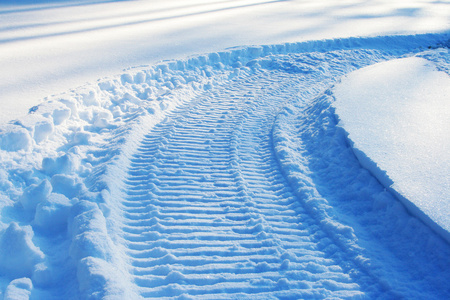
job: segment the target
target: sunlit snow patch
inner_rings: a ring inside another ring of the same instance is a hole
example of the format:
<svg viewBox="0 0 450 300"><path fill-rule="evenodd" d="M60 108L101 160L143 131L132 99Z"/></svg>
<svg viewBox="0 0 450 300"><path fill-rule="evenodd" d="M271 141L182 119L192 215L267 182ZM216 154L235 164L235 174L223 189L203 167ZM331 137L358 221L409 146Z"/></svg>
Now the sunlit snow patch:
<svg viewBox="0 0 450 300"><path fill-rule="evenodd" d="M362 165L370 170L379 180L384 185L396 194L412 212L450 241L450 186L449 182L450 160L450 79L447 74L436 70L429 61L416 57L412 57L380 63L351 73L335 88L336 101L334 105L339 122L348 134L355 153Z"/></svg>

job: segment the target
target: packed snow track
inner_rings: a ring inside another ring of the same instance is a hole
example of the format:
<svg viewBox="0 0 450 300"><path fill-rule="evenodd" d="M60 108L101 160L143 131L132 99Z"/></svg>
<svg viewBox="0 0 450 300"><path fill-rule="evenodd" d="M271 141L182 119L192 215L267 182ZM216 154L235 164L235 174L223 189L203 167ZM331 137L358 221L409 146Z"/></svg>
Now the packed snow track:
<svg viewBox="0 0 450 300"><path fill-rule="evenodd" d="M361 167L348 144L344 131L339 127L332 108L334 83L349 72L374 63L414 55L427 59L441 70L449 72L450 56L442 41L449 40L447 35L424 35L339 40L244 48L129 70L120 76L104 80L49 99L41 105L30 109L29 117L11 123L2 130L0 141L2 164L1 172L0 291L7 298L16 295L27 295L34 299L266 299L444 299L450 297L450 245L413 215L365 169ZM4 247L12 238L19 247Z"/></svg>
<svg viewBox="0 0 450 300"><path fill-rule="evenodd" d="M286 92L296 94L297 79L275 71L237 79L203 94L156 126L145 138L132 160L128 180L127 199L123 202L126 219L124 229L136 285L143 297L177 296L185 293L200 298L219 298L268 297L273 296L302 298L313 295L308 287L313 286L323 294L338 297L360 294L358 287L344 271L325 253L321 241L325 236L300 205L278 168L271 140L271 131L277 111L285 99ZM305 270L309 272L307 277L300 276L295 270Z"/></svg>

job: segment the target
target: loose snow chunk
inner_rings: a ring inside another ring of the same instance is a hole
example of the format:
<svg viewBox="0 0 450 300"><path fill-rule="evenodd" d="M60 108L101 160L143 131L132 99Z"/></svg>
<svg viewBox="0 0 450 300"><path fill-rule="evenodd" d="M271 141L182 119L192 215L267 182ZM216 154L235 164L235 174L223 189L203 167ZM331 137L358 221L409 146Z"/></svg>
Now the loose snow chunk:
<svg viewBox="0 0 450 300"><path fill-rule="evenodd" d="M37 226L50 232L57 232L65 230L67 227L67 222L69 214L70 208L72 204L70 200L62 194L53 193L49 195L47 200L38 204L36 211L34 222Z"/></svg>
<svg viewBox="0 0 450 300"><path fill-rule="evenodd" d="M7 171L3 169L0 169L0 189L3 189L1 190L6 191L13 187L13 183L9 181L9 175Z"/></svg>
<svg viewBox="0 0 450 300"><path fill-rule="evenodd" d="M86 106L99 106L100 104L99 100L98 99L96 91L91 89L90 90L88 89L85 93L81 93L81 97L83 102Z"/></svg>
<svg viewBox="0 0 450 300"><path fill-rule="evenodd" d="M106 221L101 211L96 204L91 202L85 201L81 201L74 205L72 209L72 214L75 215L71 224L71 232L73 236L89 231L99 233L107 233L106 225Z"/></svg>
<svg viewBox="0 0 450 300"><path fill-rule="evenodd" d="M111 244L107 231L105 218L97 205L85 201L81 201L72 208L72 215L75 215L70 226L70 232L72 236L72 242L70 252L71 257L77 260L90 256L100 258L106 260L110 260L110 252Z"/></svg>
<svg viewBox="0 0 450 300"><path fill-rule="evenodd" d="M90 134L92 133L82 131L80 132L76 132L73 137L73 140L74 144L81 145L85 145L89 144L92 135Z"/></svg>
<svg viewBox="0 0 450 300"><path fill-rule="evenodd" d="M71 110L67 107L62 107L64 108L59 108L54 110L53 113L53 117L54 123L55 125L59 125L61 124L69 118L71 114Z"/></svg>
<svg viewBox="0 0 450 300"><path fill-rule="evenodd" d="M138 84L141 84L145 82L146 78L146 74L143 72L141 71L137 73L134 78L134 82Z"/></svg>
<svg viewBox="0 0 450 300"><path fill-rule="evenodd" d="M41 250L32 243L33 232L30 226L20 227L17 223L13 222L5 231L0 238L0 274L13 278L26 277L31 277L33 271L36 264L43 260L44 256Z"/></svg>
<svg viewBox="0 0 450 300"><path fill-rule="evenodd" d="M28 150L32 144L30 133L24 128L19 126L7 126L4 130L0 130L0 148L4 150L9 151Z"/></svg>
<svg viewBox="0 0 450 300"><path fill-rule="evenodd" d="M79 181L78 177L74 176L59 174L52 176L51 182L54 192L56 192L64 195L69 198L73 198L77 196L81 192L86 189L83 183Z"/></svg>
<svg viewBox="0 0 450 300"><path fill-rule="evenodd" d="M136 295L132 295L127 291L127 287L124 285L123 276L117 275L120 274L114 266L104 261L104 260L92 257L86 257L78 263L77 277L78 279L80 292L83 299L133 299L137 297Z"/></svg>
<svg viewBox="0 0 450 300"><path fill-rule="evenodd" d="M35 124L34 133L34 138L37 144L44 140L53 132L54 128L53 122L47 119L48 120L41 121Z"/></svg>
<svg viewBox="0 0 450 300"><path fill-rule="evenodd" d="M58 174L69 174L75 171L79 166L80 162L78 156L72 153L67 153L69 154L64 154L56 158L44 158L42 162L42 168L45 173L49 175Z"/></svg>
<svg viewBox="0 0 450 300"><path fill-rule="evenodd" d="M21 278L11 281L11 282L6 289L4 299L13 300L25 300L29 299L33 286L31 280L28 278Z"/></svg>
<svg viewBox="0 0 450 300"><path fill-rule="evenodd" d="M33 184L26 188L22 196L19 200L23 207L27 210L34 210L38 204L46 200L52 191L52 187L49 181L45 179L39 184Z"/></svg>
<svg viewBox="0 0 450 300"><path fill-rule="evenodd" d="M86 257L90 256L103 259L103 260L107 261L111 260L111 253L109 252L111 247L110 242L106 233L103 233L86 231L74 237L70 249L70 256L76 260L80 260Z"/></svg>
<svg viewBox="0 0 450 300"><path fill-rule="evenodd" d="M131 83L129 84L133 83L133 76L131 74L127 73L121 75L121 81L124 86L127 83Z"/></svg>
<svg viewBox="0 0 450 300"><path fill-rule="evenodd" d="M106 128L111 125L110 124L113 118L113 116L111 112L107 110L102 110L104 111L98 111L94 112L93 119L93 126L99 129Z"/></svg>
<svg viewBox="0 0 450 300"><path fill-rule="evenodd" d="M368 169L407 206L409 210L450 241L450 158L450 78L446 73L437 71L427 60L415 57L385 62L356 71L347 76L335 89L336 101L333 105L340 120L339 124L347 131L355 153L362 165Z"/></svg>

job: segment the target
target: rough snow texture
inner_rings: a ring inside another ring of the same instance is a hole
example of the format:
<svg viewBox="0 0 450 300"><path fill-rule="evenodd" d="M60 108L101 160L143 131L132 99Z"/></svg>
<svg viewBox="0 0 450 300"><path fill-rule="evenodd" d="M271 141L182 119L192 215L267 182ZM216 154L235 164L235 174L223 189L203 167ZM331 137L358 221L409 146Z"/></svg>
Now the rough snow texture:
<svg viewBox="0 0 450 300"><path fill-rule="evenodd" d="M409 209L413 213L444 236L450 243L450 179L448 175L450 170L450 76L444 72L437 71L431 62L422 58L412 57L385 62L356 71L345 77L335 90L337 100L333 105L340 120L338 125L343 127L348 132L355 154L363 166L367 168L388 188L393 190Z"/></svg>
<svg viewBox="0 0 450 300"><path fill-rule="evenodd" d="M244 48L162 63L148 68L131 69L119 76L100 81L51 98L46 102L30 109L29 115L1 127L0 166L0 292L9 298L60 299L134 299L138 298L219 299L271 299L363 298L384 299L445 299L449 297L450 245L416 218L358 162L347 142L345 132L336 125L331 88L341 76L368 65L405 56L420 55L445 68L442 58L448 56L448 35L407 36L345 39Z"/></svg>

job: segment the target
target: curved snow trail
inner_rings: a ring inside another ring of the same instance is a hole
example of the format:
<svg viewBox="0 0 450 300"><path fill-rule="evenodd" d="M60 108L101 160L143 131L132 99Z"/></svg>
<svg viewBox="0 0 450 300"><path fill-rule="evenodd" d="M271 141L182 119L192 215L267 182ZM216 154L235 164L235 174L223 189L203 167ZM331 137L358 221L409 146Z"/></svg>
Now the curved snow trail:
<svg viewBox="0 0 450 300"><path fill-rule="evenodd" d="M278 169L270 140L271 129L277 109L296 88L296 75L291 76L278 72L263 72L245 79L235 80L200 96L193 102L177 111L148 134L132 160L128 181L127 198L123 203L126 220L123 228L135 282L141 295L150 298L170 297L185 294L201 298L237 298L256 297L307 298L319 294L328 297L346 298L362 294L358 285L323 250L321 244L324 235L300 205Z"/></svg>
<svg viewBox="0 0 450 300"><path fill-rule="evenodd" d="M347 39L235 49L128 71L120 76L77 89L31 109L28 117L10 124L0 132L0 245L7 245L12 238L22 247L11 251L0 248L0 294L30 294L33 299L138 299L143 298L210 299L447 299L450 294L450 245L410 214L368 171L361 167L348 144L343 130L338 127L333 109L333 84L343 75L370 64L404 56L422 56L448 72L448 49L425 49L448 40L448 34Z"/></svg>
<svg viewBox="0 0 450 300"><path fill-rule="evenodd" d="M336 132L332 109L322 103L329 93L320 96L323 87L330 86L336 75L349 70L359 63L366 64L368 52L356 51L294 55L259 61L260 66L247 74L206 91L172 114L149 133L141 144L133 158L128 177L127 199L123 202L126 220L123 229L136 291L145 298L188 296L199 298L303 298L326 297L347 298L362 297L377 298L426 297L439 299L445 292L446 280L445 267L438 265L424 267L413 260L426 261L447 252L441 241L429 240L426 254L414 253L414 259L394 256L382 247L393 247L402 257L412 243L400 235L412 238L408 233L399 233L395 241L384 239L392 232L398 232L402 222L409 222L420 235L420 241L431 232L425 227L416 228L417 220L408 216L392 196L382 194L382 187L372 177L368 188L373 194L373 202L360 204L361 185L365 184L366 170L357 166L342 132ZM307 151L318 143L323 152L311 153L290 149L288 153L303 156L286 163L281 135L298 136L308 142L296 141L297 146L304 144ZM352 212L367 210L373 226L382 215L384 206L391 206L386 212L401 219L400 224L384 219L383 228L367 226L367 220ZM286 180L296 168L300 168L310 184L309 191L301 191L299 177L289 184ZM337 166L328 156L343 151L338 160L351 161L352 166ZM317 133L307 136L316 128L332 132L330 138ZM435 273L433 283L422 279L430 269ZM371 59L380 60L385 54L372 52ZM350 226L342 224L343 216L351 216ZM348 173L346 179L338 181L332 176ZM317 160L325 169L325 174L315 166ZM406 260L408 272L398 270ZM382 237L366 239L366 235L377 235L383 233ZM441 257L437 260L448 266L448 259ZM347 208L350 198L355 208ZM339 203L333 203L334 197L341 198ZM356 184L349 183L348 178L353 178ZM340 189L348 193L342 197ZM376 207L372 212L368 205Z"/></svg>

